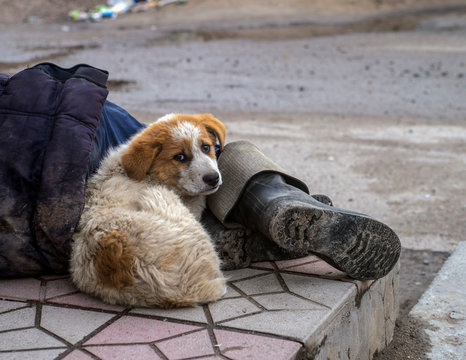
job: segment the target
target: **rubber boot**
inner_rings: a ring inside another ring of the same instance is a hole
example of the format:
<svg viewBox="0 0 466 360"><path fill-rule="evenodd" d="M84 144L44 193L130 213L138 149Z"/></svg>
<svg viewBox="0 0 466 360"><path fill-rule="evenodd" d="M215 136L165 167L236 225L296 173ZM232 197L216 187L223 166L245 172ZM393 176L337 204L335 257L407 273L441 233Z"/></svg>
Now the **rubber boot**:
<svg viewBox="0 0 466 360"><path fill-rule="evenodd" d="M306 256L308 254L306 251L296 252L292 252L279 246L265 237L263 234L244 227L234 228L227 228L207 209L203 214L201 222L209 233L214 242L217 251L222 261L222 270L230 270L248 267L253 262L283 260L293 259ZM312 197L321 203L332 206L332 201L328 196L320 194L313 194Z"/></svg>
<svg viewBox="0 0 466 360"><path fill-rule="evenodd" d="M363 214L337 208L321 203L306 193L286 183L281 175L274 173L265 173L257 176L250 180L234 209L231 215L234 221L238 222L246 227L259 232L287 251L294 253L312 252L355 279L378 279L389 273L399 259L401 246L398 237L388 226Z"/></svg>

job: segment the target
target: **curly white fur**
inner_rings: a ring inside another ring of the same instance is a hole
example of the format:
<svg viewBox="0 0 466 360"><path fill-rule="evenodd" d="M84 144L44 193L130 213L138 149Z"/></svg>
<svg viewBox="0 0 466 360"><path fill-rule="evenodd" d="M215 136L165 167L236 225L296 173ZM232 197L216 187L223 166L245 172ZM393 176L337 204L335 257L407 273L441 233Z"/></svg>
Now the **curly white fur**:
<svg viewBox="0 0 466 360"><path fill-rule="evenodd" d="M191 196L184 201L173 189L157 181L148 172L140 182L130 178L122 162L122 156L128 148L128 143L112 150L102 163L98 171L88 182L85 207L80 222L73 238L71 265L72 280L80 290L98 297L109 303L116 303L125 305L170 307L177 306L189 306L218 300L225 292L225 280L220 270L220 262L209 236L198 221L205 204L204 196Z"/></svg>

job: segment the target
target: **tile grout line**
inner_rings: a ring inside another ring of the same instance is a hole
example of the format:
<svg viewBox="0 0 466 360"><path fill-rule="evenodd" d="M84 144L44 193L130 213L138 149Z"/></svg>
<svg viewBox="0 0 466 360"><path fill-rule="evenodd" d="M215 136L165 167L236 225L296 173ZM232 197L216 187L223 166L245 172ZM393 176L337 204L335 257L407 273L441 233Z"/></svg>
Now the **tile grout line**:
<svg viewBox="0 0 466 360"><path fill-rule="evenodd" d="M312 260L298 264L288 266L281 268L277 268L281 271L283 270L287 270L291 268L301 266L310 264L318 262L323 260L319 258L319 260ZM276 265L276 261L273 261L274 265ZM286 261L285 259L284 261ZM276 266L278 267L278 265Z"/></svg>
<svg viewBox="0 0 466 360"><path fill-rule="evenodd" d="M150 342L156 345L159 343L183 337L183 336L190 335L197 332L201 332L205 330L205 328L200 328L202 329L195 329L185 332L167 337L166 337Z"/></svg>
<svg viewBox="0 0 466 360"><path fill-rule="evenodd" d="M71 304L62 303L50 302L47 300L41 305L46 305L46 306L62 308L80 310L87 311L100 312L98 313L112 314L117 315L123 313L127 309L129 308L123 308L125 309L119 311L117 310L109 310L95 307L83 306ZM108 303L103 303L106 304Z"/></svg>
<svg viewBox="0 0 466 360"><path fill-rule="evenodd" d="M282 277L280 271L280 270L277 265L273 261L272 265L274 269L274 272L273 272L277 279L280 285L285 292L290 293L290 291L286 283Z"/></svg>
<svg viewBox="0 0 466 360"><path fill-rule="evenodd" d="M79 349L73 349L66 354L66 356L70 353L71 353L76 350L77 351L81 351L92 358L92 359L96 360L100 360L102 359L98 357L86 349L85 348L81 348Z"/></svg>
<svg viewBox="0 0 466 360"><path fill-rule="evenodd" d="M275 273L274 274L276 275L277 279L284 290L287 293L298 298L302 299L317 305L322 306L330 310L332 310L333 309L329 306L307 298L296 293L291 291L288 287L285 281L281 275L282 272L280 270L275 263L273 265L275 269Z"/></svg>
<svg viewBox="0 0 466 360"><path fill-rule="evenodd" d="M265 271L266 272L259 274L257 274L234 280L228 280L227 283L230 284L237 282L254 279L272 274L273 274L273 270L271 269L265 269L267 270L262 269L260 269Z"/></svg>
<svg viewBox="0 0 466 360"><path fill-rule="evenodd" d="M214 354L220 356L222 355L214 332L215 324L212 315L208 306L208 304L204 304L202 307L207 321L207 329L212 348L214 352Z"/></svg>
<svg viewBox="0 0 466 360"><path fill-rule="evenodd" d="M236 320L245 318L251 316L259 314L263 312L264 311L256 311L247 314L241 315L226 319L222 320L217 322L218 325L222 325L222 324L227 322Z"/></svg>
<svg viewBox="0 0 466 360"><path fill-rule="evenodd" d="M28 308L32 308L34 304L34 303L25 302L23 306L16 308L4 311L5 312L0 312L0 316L3 315L20 310L22 310Z"/></svg>
<svg viewBox="0 0 466 360"><path fill-rule="evenodd" d="M150 348L163 360L169 360L169 359L153 342L149 344Z"/></svg>
<svg viewBox="0 0 466 360"><path fill-rule="evenodd" d="M35 317L34 326L39 329L40 328L42 313L42 304L40 303L36 303L35 306L36 311L35 313Z"/></svg>
<svg viewBox="0 0 466 360"><path fill-rule="evenodd" d="M287 268L288 269L278 270L281 273L292 275L304 276L306 277L315 278L333 281L344 281L341 279L345 279L347 277L346 273L345 276L340 278L333 278L329 276L315 274L307 273L302 272L292 271ZM351 280L356 280L354 279L348 278Z"/></svg>
<svg viewBox="0 0 466 360"><path fill-rule="evenodd" d="M13 353L29 351L33 351L50 350L61 349L66 350L66 346L65 345L62 347L53 347L35 348L18 349L8 350L0 350L0 354Z"/></svg>
<svg viewBox="0 0 466 360"><path fill-rule="evenodd" d="M257 297L261 296L274 295L288 293L284 290L279 290L281 291L276 291L264 293L257 293L251 294L248 296L253 297Z"/></svg>
<svg viewBox="0 0 466 360"><path fill-rule="evenodd" d="M71 296L69 295L81 294L82 292L78 290L74 291L69 293L63 294L52 296L48 298L44 299L44 301L48 302L52 300L57 299L64 297Z"/></svg>
<svg viewBox="0 0 466 360"><path fill-rule="evenodd" d="M242 298L244 298L260 309L262 313L262 311L267 311L267 309L242 290L235 285L236 284L229 283L228 285L231 287L240 294Z"/></svg>
<svg viewBox="0 0 466 360"><path fill-rule="evenodd" d="M301 340L294 338L290 336L273 334L274 333L269 333L256 330L251 330L239 328L218 324L215 328L219 330L223 330L250 335L262 336L265 337L280 340L285 340L294 342L300 344L301 346L305 346Z"/></svg>
<svg viewBox="0 0 466 360"><path fill-rule="evenodd" d="M222 359L231 360L231 359L222 354L216 337L214 331L216 327L216 323L214 321L207 303L203 307L205 315L206 318L208 322L208 326L207 329L211 343L212 347L214 351L215 355L221 357Z"/></svg>
<svg viewBox="0 0 466 360"><path fill-rule="evenodd" d="M205 327L207 323L200 322L198 321L186 320L178 318L174 318L167 316L149 314L137 313L129 313L128 316L143 318L154 320L163 321L168 321L173 323L182 324L201 327Z"/></svg>
<svg viewBox="0 0 466 360"><path fill-rule="evenodd" d="M30 326L29 326L17 328L12 329L0 330L0 334L16 331L23 330L34 329L37 327L34 325Z"/></svg>
<svg viewBox="0 0 466 360"><path fill-rule="evenodd" d="M40 281L39 298L39 302L42 303L45 301L46 295L46 289L47 281L42 279Z"/></svg>
<svg viewBox="0 0 466 360"><path fill-rule="evenodd" d="M61 342L68 348L72 347L73 345L72 343L54 333L47 329L43 327L39 324L36 328L41 331L52 337Z"/></svg>
<svg viewBox="0 0 466 360"><path fill-rule="evenodd" d="M73 344L69 347L69 351L59 355L56 359L62 359L69 353L70 353L75 350L86 350L83 348L83 344L98 333L125 315L132 309L130 308L126 308L125 310L118 314L114 314L116 315L110 319L100 326L95 329L79 341L74 344Z"/></svg>

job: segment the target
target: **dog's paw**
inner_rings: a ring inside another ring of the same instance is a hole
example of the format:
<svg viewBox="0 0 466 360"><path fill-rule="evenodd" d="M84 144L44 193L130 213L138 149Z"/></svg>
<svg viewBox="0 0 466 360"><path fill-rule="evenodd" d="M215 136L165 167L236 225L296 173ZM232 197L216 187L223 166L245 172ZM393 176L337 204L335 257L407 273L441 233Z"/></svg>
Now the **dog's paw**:
<svg viewBox="0 0 466 360"><path fill-rule="evenodd" d="M227 290L226 285L226 281L223 277L207 281L202 283L197 290L197 295L198 303L204 303L213 302L218 300L225 295Z"/></svg>
<svg viewBox="0 0 466 360"><path fill-rule="evenodd" d="M215 279L206 281L197 284L189 289L188 293L178 299L171 299L165 298L160 301L157 306L164 309L169 309L179 307L186 307L195 306L216 301L220 299L227 292L225 278L217 278Z"/></svg>

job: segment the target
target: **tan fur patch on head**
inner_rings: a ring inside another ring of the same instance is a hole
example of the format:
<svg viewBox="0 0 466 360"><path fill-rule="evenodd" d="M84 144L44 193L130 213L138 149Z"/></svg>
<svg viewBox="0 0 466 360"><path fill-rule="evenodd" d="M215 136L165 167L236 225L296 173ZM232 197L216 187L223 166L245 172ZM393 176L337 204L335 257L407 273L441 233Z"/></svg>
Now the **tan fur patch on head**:
<svg viewBox="0 0 466 360"><path fill-rule="evenodd" d="M100 239L98 245L97 256L95 264L97 277L100 282L104 285L120 289L134 284L133 266L134 250L129 243L126 233L116 231L112 231Z"/></svg>
<svg viewBox="0 0 466 360"><path fill-rule="evenodd" d="M162 123L154 123L143 131L131 141L126 151L122 155L122 163L128 176L129 177L134 180L141 181L149 170L155 157L159 154L162 149L162 145L170 138L169 132L169 128Z"/></svg>
<svg viewBox="0 0 466 360"><path fill-rule="evenodd" d="M199 128L200 134L202 138L207 139L214 145L217 138L223 151L225 140L225 125L215 118L210 114L199 114L195 115L185 114L170 114L149 126L133 139L122 156L122 163L128 176L134 180L141 181L148 172L152 177L169 186L173 187L177 186L180 171L187 165L174 161L174 157L181 152L189 156L192 148L192 139L187 138L181 139L176 139L173 135L173 129L179 126L184 122L188 122ZM212 146L209 156L215 159L215 146Z"/></svg>

